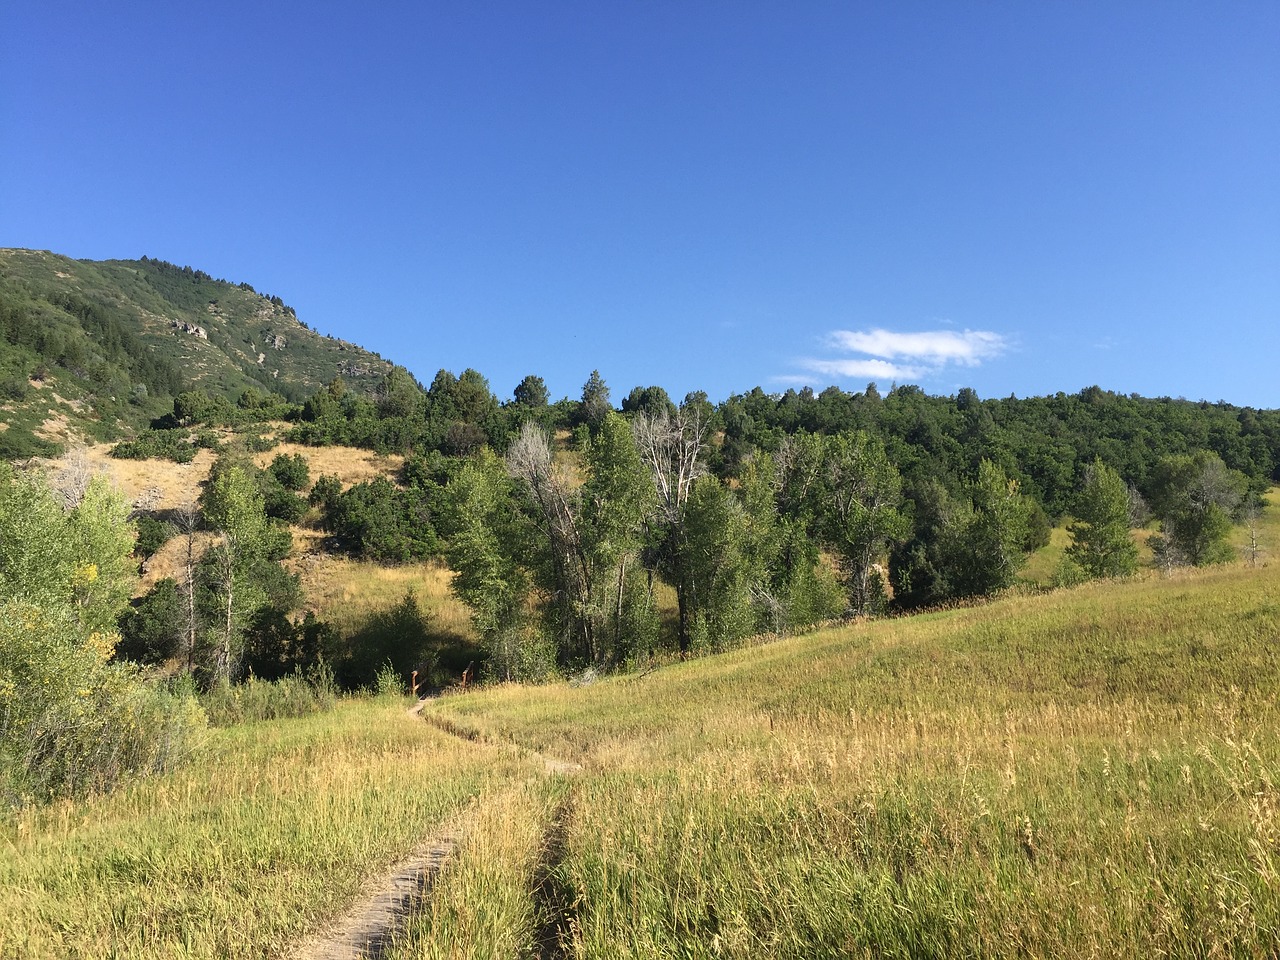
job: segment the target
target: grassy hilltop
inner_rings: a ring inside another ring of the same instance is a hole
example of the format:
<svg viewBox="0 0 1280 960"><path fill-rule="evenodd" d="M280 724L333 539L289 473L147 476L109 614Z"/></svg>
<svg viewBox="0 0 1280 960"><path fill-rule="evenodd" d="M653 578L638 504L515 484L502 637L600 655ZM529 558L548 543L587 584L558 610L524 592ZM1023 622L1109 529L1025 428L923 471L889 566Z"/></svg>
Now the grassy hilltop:
<svg viewBox="0 0 1280 960"><path fill-rule="evenodd" d="M329 715L212 732L206 763L95 801L29 811L8 831L0 865L0 954L21 957L287 956L287 945L354 894L361 878L457 813L471 826L400 956L524 956L550 936L576 957L1071 956L1274 956L1280 948L1280 604L1280 567L1215 569L1001 600L982 607L847 626L583 686L500 687L429 704L427 724L405 717L400 707L348 703ZM543 775L533 752L582 764L578 776Z"/></svg>

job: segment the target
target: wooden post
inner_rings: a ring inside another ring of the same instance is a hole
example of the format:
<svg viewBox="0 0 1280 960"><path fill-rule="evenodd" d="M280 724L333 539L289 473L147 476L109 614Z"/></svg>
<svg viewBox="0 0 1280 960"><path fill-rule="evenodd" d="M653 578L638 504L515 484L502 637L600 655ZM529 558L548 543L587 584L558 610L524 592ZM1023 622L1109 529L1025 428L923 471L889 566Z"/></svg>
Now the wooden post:
<svg viewBox="0 0 1280 960"><path fill-rule="evenodd" d="M413 697L416 699L418 695L418 670L413 670L411 680L411 689Z"/></svg>

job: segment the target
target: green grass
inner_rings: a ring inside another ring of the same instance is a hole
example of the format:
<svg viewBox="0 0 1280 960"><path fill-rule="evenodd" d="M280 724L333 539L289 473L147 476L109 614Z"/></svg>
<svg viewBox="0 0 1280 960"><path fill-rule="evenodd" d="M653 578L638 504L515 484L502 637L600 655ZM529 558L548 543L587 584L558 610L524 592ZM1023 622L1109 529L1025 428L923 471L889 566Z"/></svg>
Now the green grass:
<svg viewBox="0 0 1280 960"><path fill-rule="evenodd" d="M530 957L559 937L568 957L899 957L1278 956L1280 944L1280 566L1232 566L1004 599L985 606L832 629L583 686L498 687L429 704L434 721L477 736L469 741L407 718L398 704L342 703L334 713L213 732L203 764L95 801L31 811L5 829L0 856L0 957L281 957L320 922L343 912L366 880L461 811L468 828L458 852L393 957ZM576 777L548 776L531 750L584 764Z"/></svg>
<svg viewBox="0 0 1280 960"><path fill-rule="evenodd" d="M583 761L589 771L575 787L568 852L560 869L578 904L573 945L579 956L1035 956L1274 955L1280 948L1280 790L1280 710L1280 611L1275 570L1235 568L1009 600L975 609L829 631L583 688L500 689L438 705L453 722Z"/></svg>
<svg viewBox="0 0 1280 960"><path fill-rule="evenodd" d="M214 731L202 762L184 770L90 802L27 811L0 834L0 955L6 958L191 957L279 957L321 921L344 911L369 876L389 866L479 795L531 768L510 750L478 750L406 716L400 701L342 703L333 713Z"/></svg>

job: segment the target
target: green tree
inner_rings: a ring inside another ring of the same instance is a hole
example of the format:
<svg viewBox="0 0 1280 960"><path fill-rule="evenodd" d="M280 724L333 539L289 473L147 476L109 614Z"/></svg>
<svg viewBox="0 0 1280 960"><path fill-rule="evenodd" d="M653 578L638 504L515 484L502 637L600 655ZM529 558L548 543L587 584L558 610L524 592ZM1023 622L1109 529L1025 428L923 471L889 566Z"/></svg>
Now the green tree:
<svg viewBox="0 0 1280 960"><path fill-rule="evenodd" d="M1163 556L1168 564L1183 561L1197 566L1228 561L1235 556L1235 550L1227 541L1234 514L1244 499L1248 482L1242 474L1228 468L1216 454L1204 450L1194 454L1165 457L1158 462L1153 474L1151 506L1161 521L1161 535L1155 546L1158 558Z"/></svg>
<svg viewBox="0 0 1280 960"><path fill-rule="evenodd" d="M976 479L969 486L970 510L951 527L950 558L953 566L952 579L958 587L958 596L988 595L1012 585L1026 560L1025 546L1030 512L1029 502L1020 494L1018 482L1007 477L1003 469L989 460L984 459L980 462Z"/></svg>
<svg viewBox="0 0 1280 960"><path fill-rule="evenodd" d="M543 378L533 375L528 375L516 387L513 394L514 403L524 408L535 409L546 407L549 400L549 394Z"/></svg>
<svg viewBox="0 0 1280 960"><path fill-rule="evenodd" d="M444 520L447 539L446 559L455 573L450 590L471 610L473 625L490 652L492 670L505 679L520 679L538 673L538 657L530 655L528 637L522 627L529 578L515 557L523 552L525 537L513 508L512 483L503 461L486 449L463 465L449 487Z"/></svg>
<svg viewBox="0 0 1280 960"><path fill-rule="evenodd" d="M265 601L266 597L260 581L253 575L257 561L263 558L269 548L268 526L264 500L257 484L245 469L238 465L230 465L214 473L203 496L203 510L206 520L218 533L219 541L209 560L216 571L216 592L220 599L220 621L211 671L214 682L229 683L238 668L238 643L247 620Z"/></svg>
<svg viewBox="0 0 1280 960"><path fill-rule="evenodd" d="M664 414L672 415L676 414L676 407L665 389L659 386L652 386L644 387L636 386L623 401L621 409L625 413L644 413L651 416Z"/></svg>
<svg viewBox="0 0 1280 960"><path fill-rule="evenodd" d="M878 564L891 544L903 540L909 534L909 522L902 511L901 479L896 467L890 462L882 443L865 432L827 437L823 472L825 527L833 545L844 561L852 611L857 614L873 613L883 605L885 593Z"/></svg>
<svg viewBox="0 0 1280 960"><path fill-rule="evenodd" d="M197 710L189 711L147 685L128 667L108 662L119 639L113 626L132 588L132 531L125 519L125 501L99 478L90 483L81 502L65 510L40 474L16 474L8 464L0 463L0 799L17 801L105 789L127 775L166 768L183 747L187 733L203 720Z"/></svg>
<svg viewBox="0 0 1280 960"><path fill-rule="evenodd" d="M580 405L576 422L585 425L593 431L602 423L606 415L612 408L610 401L610 390L598 370L593 370L583 387Z"/></svg>
<svg viewBox="0 0 1280 960"><path fill-rule="evenodd" d="M682 555L676 569L681 580L678 586L687 607L691 645L721 649L752 633L755 627L751 590L759 583L760 570L751 562L749 518L740 501L715 477L704 475L693 483L682 521L683 533L680 543Z"/></svg>
<svg viewBox="0 0 1280 960"><path fill-rule="evenodd" d="M1119 577L1135 574L1138 566L1138 549L1130 529L1130 496L1128 488L1117 472L1098 459L1086 471L1084 485L1075 509L1076 521L1068 527L1072 542L1067 551L1068 556L1091 578Z"/></svg>
<svg viewBox="0 0 1280 960"><path fill-rule="evenodd" d="M309 467L307 458L300 454L287 455L282 453L276 455L270 464L270 471L284 488L289 491L297 492L305 489L310 481Z"/></svg>
<svg viewBox="0 0 1280 960"><path fill-rule="evenodd" d="M588 476L580 492L583 531L592 575L591 608L600 621L594 630L600 662L644 654L657 632L656 609L651 591L640 589L638 575L642 570L640 555L644 542L644 521L653 508L654 491L651 479L642 462L629 424L617 412L609 411L595 436L584 445L581 456Z"/></svg>

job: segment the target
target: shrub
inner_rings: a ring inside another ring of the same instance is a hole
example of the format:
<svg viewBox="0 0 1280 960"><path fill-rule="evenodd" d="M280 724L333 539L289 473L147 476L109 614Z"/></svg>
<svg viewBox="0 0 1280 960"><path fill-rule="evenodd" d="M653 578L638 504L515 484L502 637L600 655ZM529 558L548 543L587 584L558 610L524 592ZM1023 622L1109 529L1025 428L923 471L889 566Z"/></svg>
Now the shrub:
<svg viewBox="0 0 1280 960"><path fill-rule="evenodd" d="M269 469L284 489L296 492L305 489L310 482L308 460L300 454L287 455L278 453L271 464Z"/></svg>
<svg viewBox="0 0 1280 960"><path fill-rule="evenodd" d="M377 686L380 673L389 670L400 678L396 681L403 689L403 679L416 669L423 683L430 683L430 674L436 663L438 639L431 629L429 615L421 609L415 597L409 594L393 607L371 613L356 629L348 640L346 657L337 665L340 682L349 689Z"/></svg>
<svg viewBox="0 0 1280 960"><path fill-rule="evenodd" d="M252 677L242 684L217 686L203 696L201 702L211 725L222 727L243 723L303 716L333 709L337 694L332 672L322 663L305 675L293 675L270 681Z"/></svg>
<svg viewBox="0 0 1280 960"><path fill-rule="evenodd" d="M183 631L184 615L182 600L174 580L166 578L161 580L145 595L137 600L132 607L126 610L119 620L120 641L115 650L115 658L130 660L140 664L161 664L176 655Z"/></svg>
<svg viewBox="0 0 1280 960"><path fill-rule="evenodd" d="M439 552L439 543L429 518L425 497L420 491L402 491L383 476L357 484L332 500L326 511L325 525L351 553L370 559L392 562L402 562L425 558ZM326 480L322 477L317 487Z"/></svg>
<svg viewBox="0 0 1280 960"><path fill-rule="evenodd" d="M279 445L279 440L273 437L269 437L260 435L251 435L245 441L245 449L252 453L269 451Z"/></svg>
<svg viewBox="0 0 1280 960"><path fill-rule="evenodd" d="M137 518L136 522L137 532L137 538L135 546L135 554L145 559L150 557L178 532L177 527L170 522L144 515Z"/></svg>
<svg viewBox="0 0 1280 960"><path fill-rule="evenodd" d="M167 459L177 463L189 463L194 459L197 447L190 441L188 432L184 430L144 430L133 441L121 441L112 448L111 456L118 459L142 460L149 459Z"/></svg>

